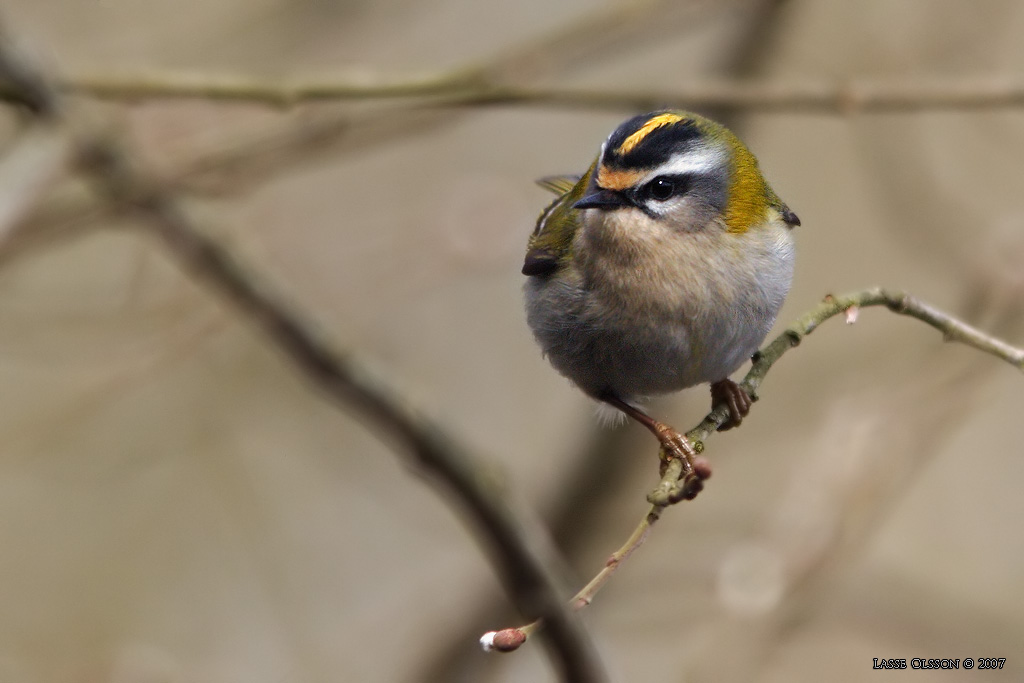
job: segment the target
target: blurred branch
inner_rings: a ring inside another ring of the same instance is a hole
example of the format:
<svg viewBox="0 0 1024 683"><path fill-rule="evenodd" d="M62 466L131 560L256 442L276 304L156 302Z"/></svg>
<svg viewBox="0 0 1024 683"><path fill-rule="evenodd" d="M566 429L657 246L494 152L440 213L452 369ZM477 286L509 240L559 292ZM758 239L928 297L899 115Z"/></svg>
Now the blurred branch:
<svg viewBox="0 0 1024 683"><path fill-rule="evenodd" d="M853 80L844 82L810 81L773 82L724 80L688 83L664 90L598 89L517 85L492 77L490 68L478 67L414 79L321 78L277 82L240 76L172 73L79 76L59 84L64 93L128 102L157 99L198 99L206 101L239 102L285 108L315 102L402 100L410 103L452 107L519 105L589 109L640 110L664 107L781 112L807 112L835 115L847 115L860 112L908 112L924 110L957 110L1024 106L1024 83L1017 77L978 76L973 78L891 81ZM0 88L0 99L18 99L11 87Z"/></svg>
<svg viewBox="0 0 1024 683"><path fill-rule="evenodd" d="M177 168L164 179L165 186L195 195L218 196L245 191L291 166L327 152L356 149L453 125L459 118L438 99L422 98L380 106L370 111L310 111L297 118L291 118L258 135L251 135L200 153ZM647 45L665 35L676 39L703 26L707 20L733 10L745 11L761 4L783 4L785 0L693 0L683 3L660 0L629 0L611 3L565 25L473 64L465 65L438 77L418 79L393 86L395 98L400 90L442 93L459 85L515 79L536 78L586 60L607 60L642 37ZM19 225L14 240L0 248L0 261L69 237L112 217L114 211L84 197L62 210L45 212ZM90 82L99 92L109 88L111 99L120 88L115 82L142 82L141 89L160 88L161 75L133 77L89 77L65 79L62 87L68 93L88 94ZM266 84L242 78L212 78L182 75L170 77L181 86L203 92L225 88L241 95L245 90L264 88ZM19 76L0 79L0 100L17 101ZM265 104L297 103L290 95L278 93L264 100ZM29 108L46 107L45 100ZM130 97L126 91L117 98Z"/></svg>
<svg viewBox="0 0 1024 683"><path fill-rule="evenodd" d="M692 0L682 3L665 0L631 0L612 2L547 33L501 51L475 64L466 64L443 74L385 86L391 97L370 99L380 105L368 111L307 111L300 120L289 120L261 135L242 139L197 157L172 174L176 186L200 194L222 194L244 190L297 162L308 160L312 155L364 147L453 125L460 119L450 106L465 89L477 89L488 84L541 78L582 62L590 63L612 60L620 51L635 46L638 39L649 45L663 37L677 39L704 26L709 19L731 11L746 12L753 6L769 2L778 4L785 0ZM351 91L345 99L327 98L331 101L368 101ZM287 101L298 104L291 93L279 100L271 96L278 106ZM435 93L432 97L413 97L412 90ZM351 83L360 88L371 87L365 79Z"/></svg>
<svg viewBox="0 0 1024 683"><path fill-rule="evenodd" d="M7 226L0 242L0 266L25 255L46 249L57 243L63 243L69 240L89 234L89 230L115 217L115 210L84 194L55 199L51 194L45 204L32 207L33 211L17 218Z"/></svg>
<svg viewBox="0 0 1024 683"><path fill-rule="evenodd" d="M83 75L56 81L55 86L59 92L111 100L128 101L159 98L218 100L253 103L282 107L317 101L450 97L488 90L498 84L531 79L583 62L612 59L619 51L634 46L639 38L649 45L667 36L675 39L702 26L707 19L730 12L744 13L767 0L690 0L680 3L673 0L615 0L595 9L589 9L560 26L474 63L465 64L449 71L417 78L387 81L363 77L349 79L299 79L289 83L232 75L211 76L202 74L160 73L125 75ZM18 96L9 89L0 87L0 99Z"/></svg>
<svg viewBox="0 0 1024 683"><path fill-rule="evenodd" d="M259 326L304 376L328 396L370 423L385 440L394 439L414 457L413 464L452 491L482 532L494 555L496 569L522 612L542 614L558 623L551 635L566 681L603 681L591 647L579 625L566 613L550 569L552 551L540 544L537 535L528 533L492 474L434 424L412 410L378 378L372 376L352 358L335 352L294 311L294 307L281 301L262 284L262 278L243 267L231 252L201 233L174 200L132 168L126 156L112 144L100 142L89 150L85 167L112 201L134 210L161 239L187 271L207 282Z"/></svg>
<svg viewBox="0 0 1024 683"><path fill-rule="evenodd" d="M468 81L483 82L521 82L541 74L562 71L575 64L590 64L603 61L613 61L622 51L635 49L638 44L651 45L665 39L679 40L681 36L705 25L708 20L730 13L735 16L747 14L753 6L767 1L781 3L785 0L637 0L613 0L603 6L585 11L559 27L494 55L479 65L454 71Z"/></svg>
<svg viewBox="0 0 1024 683"><path fill-rule="evenodd" d="M72 152L69 138L48 126L36 126L27 131L15 141L13 146L0 160L0 244L4 250L16 235L16 229L22 221L35 207L41 199L64 174L69 173Z"/></svg>
<svg viewBox="0 0 1024 683"><path fill-rule="evenodd" d="M822 323L840 314L844 315L848 324L855 323L861 308L885 305L891 312L916 318L941 332L946 340L958 342L995 356L1024 372L1024 348L1015 347L968 324L904 292L877 287L837 297L830 295L822 302L799 318L771 342L754 355L752 366L740 385L753 397L767 373L786 352L795 347ZM674 458L665 465L660 483L648 496L651 507L622 547L612 554L605 566L573 599L571 605L575 610L588 606L601 587L631 554L644 542L666 507L694 497L693 483L699 483L710 476L710 467L698 459L696 475L679 479L688 470L681 459ZM509 652L519 648L543 623L539 620L523 626L508 628L484 635L484 644L494 643L496 649ZM699 453L704 451L703 442L729 418L729 407L723 403L713 407L712 411L695 427L685 434Z"/></svg>
<svg viewBox="0 0 1024 683"><path fill-rule="evenodd" d="M563 603L551 570L554 552L538 533L530 533L491 472L434 424L408 406L378 378L372 376L351 357L335 352L297 313L266 286L263 279L243 266L230 251L203 234L172 193L150 178L113 137L76 132L79 166L108 201L137 216L143 225L154 231L187 272L205 281L258 326L310 382L345 409L350 410L372 425L383 439L397 441L400 452L412 455L410 463L452 492L480 531L492 554L495 568L519 608L526 614L540 614L551 626L549 644L563 680L583 683L606 680L588 636ZM27 108L35 117L73 129L73 124L55 91L40 71L16 49L7 35L0 30L0 79L7 93Z"/></svg>

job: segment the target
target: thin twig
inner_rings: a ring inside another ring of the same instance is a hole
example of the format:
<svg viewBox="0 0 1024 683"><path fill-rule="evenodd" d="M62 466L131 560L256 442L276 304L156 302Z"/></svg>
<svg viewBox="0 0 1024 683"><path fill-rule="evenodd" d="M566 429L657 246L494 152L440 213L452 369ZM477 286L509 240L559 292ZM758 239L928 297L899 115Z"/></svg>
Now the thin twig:
<svg viewBox="0 0 1024 683"><path fill-rule="evenodd" d="M781 334L756 354L751 368L741 384L751 396L756 396L756 391L769 370L779 358L817 328L822 322L851 310L883 305L896 313L913 317L924 322L942 333L947 341L956 341L997 357L1024 371L1024 349L1015 347L976 328L902 291L877 287L839 296L829 296L822 302L799 318ZM685 435L698 445L728 419L728 407L722 404L709 413L701 423Z"/></svg>
<svg viewBox="0 0 1024 683"><path fill-rule="evenodd" d="M241 265L232 252L205 235L180 205L175 196L134 165L133 159L114 138L78 133L80 166L106 200L134 214L159 237L185 270L210 285L257 325L311 383L339 405L361 417L385 440L397 442L397 451L412 456L411 464L452 494L473 521L492 554L494 566L518 607L526 614L540 614L551 627L548 642L563 680L587 683L606 680L589 637L563 602L551 569L554 552L539 533L530 533L491 472L439 428L408 406L378 378L372 376L352 358L335 352L296 312L265 285L263 279ZM0 29L0 81L35 117L73 127L59 98L42 73L24 58Z"/></svg>
<svg viewBox="0 0 1024 683"><path fill-rule="evenodd" d="M686 83L666 90L595 89L566 86L544 87L510 83L492 77L484 67L413 78L364 78L327 77L277 81L241 76L162 72L114 75L82 75L60 83L61 92L106 100L131 102L159 99L198 99L206 101L236 102L284 108L315 102L398 100L458 107L514 104L545 107L623 110L648 109L661 106L706 109L781 112L809 112L832 115L847 115L859 112L911 112L925 110L965 110L1024 106L1024 82L1017 77L984 75L928 81L919 79L899 81L853 80L844 82L807 80L773 82L724 80ZM9 86L0 88L0 99L17 100L17 93Z"/></svg>
<svg viewBox="0 0 1024 683"><path fill-rule="evenodd" d="M846 315L848 324L856 320L855 312L862 308L884 305L896 313L916 318L942 332L946 340L958 342L995 356L1024 371L1024 348L1015 347L976 328L904 292L876 287L836 297L829 295L818 305L800 317L771 342L755 354L751 367L741 384L752 397L769 371L780 358L825 321L841 314ZM622 547L617 550L602 569L570 602L574 610L588 606L596 594L622 564L644 541L666 507L690 498L687 480L679 480L685 468L680 460L674 459L666 465L659 484L648 496L651 506ZM700 453L704 450L703 442L729 418L729 407L724 403L715 406L703 420L685 435ZM519 648L544 622L538 620L529 624L488 633L484 638L506 645L497 649L508 652Z"/></svg>
<svg viewBox="0 0 1024 683"><path fill-rule="evenodd" d="M661 510L652 509L637 527L624 544L610 556L603 569L574 596L573 603L577 609L583 608L591 603L594 597L608 580L620 564L626 561L633 552L644 542L653 526L659 520Z"/></svg>

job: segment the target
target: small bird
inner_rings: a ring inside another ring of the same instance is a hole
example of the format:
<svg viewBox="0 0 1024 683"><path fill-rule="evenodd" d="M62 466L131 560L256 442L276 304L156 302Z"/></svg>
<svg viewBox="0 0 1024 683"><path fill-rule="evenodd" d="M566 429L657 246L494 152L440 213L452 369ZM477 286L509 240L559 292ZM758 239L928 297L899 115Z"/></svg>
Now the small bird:
<svg viewBox="0 0 1024 683"><path fill-rule="evenodd" d="M638 400L710 382L713 405L727 403L731 415L720 430L738 426L751 407L751 397L728 376L756 351L770 329L791 284L794 256L792 228L801 222L767 184L752 153L729 129L689 111L665 110L632 117L615 129L603 144L597 158L582 177L551 177L538 182L559 196L543 211L529 240L523 268L528 323L544 353L556 369L594 399L613 406L649 429L659 439L666 457L692 457L692 447L675 429L653 419L637 405Z"/></svg>

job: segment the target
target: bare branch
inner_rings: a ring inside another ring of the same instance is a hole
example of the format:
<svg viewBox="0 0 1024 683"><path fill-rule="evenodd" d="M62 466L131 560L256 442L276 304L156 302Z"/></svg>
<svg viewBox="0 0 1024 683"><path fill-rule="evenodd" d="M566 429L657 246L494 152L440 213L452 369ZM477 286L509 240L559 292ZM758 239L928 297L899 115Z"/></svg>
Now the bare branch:
<svg viewBox="0 0 1024 683"><path fill-rule="evenodd" d="M529 79L593 58L610 59L620 50L633 46L638 36L648 44L663 38L679 39L681 33L695 30L711 18L732 11L747 11L766 0L692 0L683 4L667 0L614 0L598 8L591 8L565 24L475 63L463 65L449 71L412 78L385 79L361 77L351 78L298 79L291 82L268 82L262 79L228 74L218 75L174 73L123 74L118 76L85 74L56 82L56 89L64 93L124 101L160 98L218 100L254 103L278 107L287 107L309 102L326 101L458 96L490 90L498 84ZM7 88L0 88L0 98L18 95Z"/></svg>
<svg viewBox="0 0 1024 683"><path fill-rule="evenodd" d="M720 80L688 83L670 90L599 89L518 85L491 76L493 70L482 67L414 78L359 78L329 77L275 81L243 76L161 72L114 75L82 75L59 84L63 93L127 102L158 99L199 99L209 101L239 102L284 108L315 102L401 100L411 103L455 107L487 106L496 104L567 108L626 110L649 109L663 106L734 111L807 112L831 115L847 115L860 112L909 112L925 110L966 110L1024 106L1024 82L1017 78L984 75L957 79L886 81L858 80L839 82L805 80L775 82ZM18 99L11 85L0 89L0 99Z"/></svg>

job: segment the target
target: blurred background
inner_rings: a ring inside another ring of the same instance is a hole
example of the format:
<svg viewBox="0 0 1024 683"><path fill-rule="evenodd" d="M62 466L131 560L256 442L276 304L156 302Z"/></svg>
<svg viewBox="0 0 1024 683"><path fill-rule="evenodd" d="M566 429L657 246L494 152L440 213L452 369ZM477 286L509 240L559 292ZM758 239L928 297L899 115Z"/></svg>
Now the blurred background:
<svg viewBox="0 0 1024 683"><path fill-rule="evenodd" d="M475 642L482 631L519 624L470 526L390 450L388 440L326 403L246 321L180 270L149 235L93 200L80 183L66 178L46 188L0 252L0 682L548 681L556 677L537 642L510 656L484 655ZM614 680L709 681L875 680L874 657L1008 657L1004 671L900 672L908 680L1021 679L1024 674L1024 537L1022 377L1009 366L882 309L867 309L854 327L832 320L774 367L744 428L708 440L715 476L696 502L669 509L648 541L582 615ZM519 271L527 237L548 196L533 179L585 170L605 136L634 110L535 105L423 106L420 100L346 100L277 108L255 103L149 98L128 102L78 97L76 111L126 135L213 235L239 253L332 339L477 452L550 527L578 586L596 572L648 509L644 497L657 480L654 441L638 427L601 428L588 401L543 361L524 322ZM736 79L794 83L981 81L1024 78L1024 4L1011 0L582 2L244 0L9 0L3 9L9 30L65 80L143 72L238 75L270 81L330 77L370 84L469 72L514 85L670 92L687 84ZM772 186L799 215L797 276L779 323L787 323L828 294L880 285L904 289L1017 345L1024 343L1024 114L1018 107L884 112L700 110L730 124L756 153ZM695 425L710 407L705 388L656 401L651 410L682 430ZM25 141L13 112L3 111L3 147L8 157Z"/></svg>

